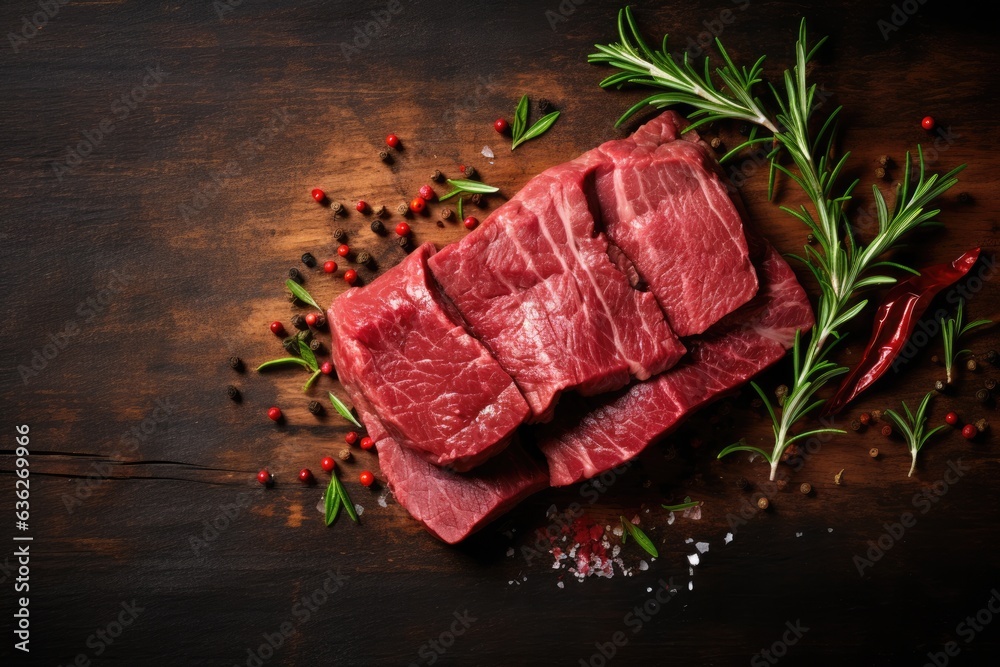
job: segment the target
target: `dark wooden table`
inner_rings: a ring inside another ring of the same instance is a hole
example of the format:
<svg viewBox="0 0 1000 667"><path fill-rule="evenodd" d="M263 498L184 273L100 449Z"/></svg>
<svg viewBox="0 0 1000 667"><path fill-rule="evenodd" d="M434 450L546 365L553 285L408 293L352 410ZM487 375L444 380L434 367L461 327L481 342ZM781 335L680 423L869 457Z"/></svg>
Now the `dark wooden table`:
<svg viewBox="0 0 1000 667"><path fill-rule="evenodd" d="M4 37L0 102L2 354L2 567L3 664L239 665L386 664L775 664L925 664L984 664L1000 655L1000 623L986 605L1000 586L996 536L998 459L995 434L969 444L953 430L929 443L912 479L903 442L869 431L831 438L797 470L782 466L790 482L763 513L746 509L765 486L766 466L738 457L717 461L714 453L739 437L764 444L769 428L746 393L705 410L626 472L586 512L601 522L637 512L662 553L647 571L578 583L546 558L523 555L552 504L560 511L582 498L578 487L545 491L458 548L438 544L389 497L386 508L355 481L361 469L378 470L375 456L358 450L343 479L364 510L362 524L325 527L315 507L322 488L299 485L295 472L342 448L346 425L332 413L319 420L307 412L300 372L234 374L226 362L235 353L254 364L281 353L266 324L292 315L281 283L303 252L332 257L334 227L343 226L355 251L368 250L381 271L404 256L390 237L375 236L356 212L337 222L308 196L317 185L350 207L359 198L395 209L438 169L453 177L467 163L510 196L533 174L636 127L612 125L641 92L601 92L596 83L609 72L585 62L594 43L612 41L618 3L300 2L19 2L0 8ZM950 259L978 244L991 259L997 250L997 47L989 18L964 4L734 2L650 3L637 11L648 36L675 33L677 51L714 29L742 63L766 52L771 79L789 62L800 17L830 39L812 73L832 103L844 104L843 148L853 150L848 176L862 179L855 216L869 207L878 155L894 159L883 189L900 177L904 152L923 142L933 170L970 165L941 207L946 229L916 235L905 257L919 266ZM942 373L936 338L899 372L879 384L841 418L918 399ZM490 126L524 94L547 99L564 114L551 132L511 153ZM766 199L766 173L758 168L740 191L753 217L783 251L800 249L806 231ZM999 368L961 371L956 390L933 403L933 423L953 408L965 418L995 418L995 404L979 405L972 396ZM14 531L15 425L30 426L30 529ZM12 614L19 596L30 596L30 656L13 649ZM30 593L16 593L15 533L30 535ZM967 305L973 316L993 316L1000 292L991 272ZM464 228L414 222L415 239L447 243L463 237ZM668 521L660 503L703 499L702 519ZM314 269L306 284L325 303L345 287ZM845 363L857 359L871 320L869 310L840 355ZM398 132L405 149L387 166L377 156L387 132ZM689 577L686 538L711 544ZM968 340L976 355L1000 346L995 330ZM253 478L264 465L278 477L276 488L264 492ZM648 603L670 578L679 590L664 606ZM769 389L789 378L789 361L761 378ZM278 427L264 416L270 404L282 405L288 422ZM644 556L631 543L622 552L629 567ZM938 119L940 135L919 128L927 113ZM228 383L241 388L242 404L226 398ZM324 377L313 395L339 387ZM799 203L799 194L786 187L783 202ZM796 492L803 481L815 488L808 498Z"/></svg>

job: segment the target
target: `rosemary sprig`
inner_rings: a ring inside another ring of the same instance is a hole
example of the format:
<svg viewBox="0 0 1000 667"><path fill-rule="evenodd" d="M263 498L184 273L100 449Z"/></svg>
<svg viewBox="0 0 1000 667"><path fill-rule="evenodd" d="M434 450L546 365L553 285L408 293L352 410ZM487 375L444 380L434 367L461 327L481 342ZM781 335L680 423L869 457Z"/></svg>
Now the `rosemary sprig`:
<svg viewBox="0 0 1000 667"><path fill-rule="evenodd" d="M690 496L686 496L684 502L674 505L660 505L664 509L673 512L681 511L701 505L703 501L692 501Z"/></svg>
<svg viewBox="0 0 1000 667"><path fill-rule="evenodd" d="M329 398L336 411L345 419L359 428L364 428L356 419L349 408L338 398L331 392L328 392Z"/></svg>
<svg viewBox="0 0 1000 667"><path fill-rule="evenodd" d="M618 29L621 42L606 46L597 45L598 52L589 57L590 62L609 64L621 70L600 82L603 88L633 84L666 89L665 93L654 94L626 111L619 124L646 105L662 108L682 103L693 107L691 129L714 120L729 119L748 121L771 133L771 137L757 137L755 132L726 155L727 159L750 145L771 142L768 194L772 198L775 178L779 172L799 186L809 198L813 209L780 207L808 227L818 246L806 246L800 260L817 280L820 288L815 325L805 342L797 331L793 350L794 380L779 411L757 384L752 385L764 401L772 421L774 443L771 453L739 442L722 449L719 458L735 451L759 451L771 465L770 479L774 480L782 452L796 441L818 435L845 431L827 426L792 434L793 427L825 402L815 395L826 383L848 370L827 358L844 324L863 312L868 300L855 301L858 292L867 288L896 282L881 269L893 268L916 273L912 268L879 258L897 246L901 238L918 227L934 225L938 209L928 210L933 201L954 185L964 164L942 176L926 174L922 149L918 146L919 171L914 184L909 152L906 157L904 174L891 209L877 186L873 186L879 230L866 247L860 243L845 213L857 181L835 190L850 153L834 158L838 108L832 110L814 133L812 118L820 105L816 103L816 85L807 83L807 64L825 39L809 47L805 20L800 23L795 66L783 74L784 91L769 87L780 111L771 118L752 89L761 81L764 57L759 58L751 68L737 68L717 38L716 43L725 64L713 71L723 85L716 87L708 57L700 73L685 56L678 64L666 50L666 37L661 51L652 51L644 42L628 7L619 13ZM782 155L787 155L793 167L781 163Z"/></svg>
<svg viewBox="0 0 1000 667"><path fill-rule="evenodd" d="M463 179L447 179L447 183L453 187L453 190L439 198L439 201L444 201L460 194L491 194L499 192L499 188L487 185L478 181Z"/></svg>
<svg viewBox="0 0 1000 667"><path fill-rule="evenodd" d="M649 554L654 557L658 557L658 551L653 543L645 533L635 525L629 521L622 515L620 519L623 527L622 544L625 544L628 536L632 536L636 543Z"/></svg>
<svg viewBox="0 0 1000 667"><path fill-rule="evenodd" d="M963 324L963 313L964 299L960 299L957 307L956 316L952 318L940 318L944 352L944 362L946 370L946 383L950 385L953 381L953 367L959 356L971 352L967 348L954 352L955 343L963 336L975 328L991 324L991 320L985 319L976 320L967 324Z"/></svg>
<svg viewBox="0 0 1000 667"><path fill-rule="evenodd" d="M324 506L325 522L328 527L335 521L341 508L343 507L353 522L357 524L359 520L358 516L350 497L340 481L335 471L331 473L331 479L324 494Z"/></svg>
<svg viewBox="0 0 1000 667"><path fill-rule="evenodd" d="M911 454L912 461L908 476L912 476L915 468L918 452L932 435L946 427L945 425L941 425L925 433L924 428L927 418L926 414L930 399L935 392L928 392L921 401L915 415L910 410L904 401L902 401L905 417L890 409L885 409L885 414L894 421L904 436Z"/></svg>
<svg viewBox="0 0 1000 667"><path fill-rule="evenodd" d="M545 115L534 123L531 127L527 127L529 104L528 95L523 95L520 99L515 111L513 122L511 127L512 135L511 151L524 142L538 137L545 133L553 125L560 115L558 110Z"/></svg>

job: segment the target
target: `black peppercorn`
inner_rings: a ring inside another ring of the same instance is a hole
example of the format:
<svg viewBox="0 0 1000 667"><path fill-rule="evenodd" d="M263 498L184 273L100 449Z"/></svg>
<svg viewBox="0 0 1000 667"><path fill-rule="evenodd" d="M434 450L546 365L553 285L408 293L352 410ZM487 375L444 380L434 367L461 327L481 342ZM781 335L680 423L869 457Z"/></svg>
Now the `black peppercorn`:
<svg viewBox="0 0 1000 667"><path fill-rule="evenodd" d="M326 324L326 317L322 314L317 314L315 322L315 328L320 329L324 328ZM309 333L311 337L311 331L307 333Z"/></svg>
<svg viewBox="0 0 1000 667"><path fill-rule="evenodd" d="M776 481L776 486L779 491L784 491L787 487L787 483L788 485L787 479L781 478Z"/></svg>
<svg viewBox="0 0 1000 667"><path fill-rule="evenodd" d="M477 207L481 207L482 203L482 194L476 193L471 195L470 202Z"/></svg>
<svg viewBox="0 0 1000 667"><path fill-rule="evenodd" d="M972 371L977 371L978 365L975 359L968 359L966 362L966 366L967 370Z"/></svg>
<svg viewBox="0 0 1000 667"><path fill-rule="evenodd" d="M318 415L324 413L324 408L320 402L313 400L308 405L308 411L314 415Z"/></svg>
<svg viewBox="0 0 1000 667"><path fill-rule="evenodd" d="M958 196L959 203L964 204L968 204L972 202L972 196L967 192L961 192Z"/></svg>
<svg viewBox="0 0 1000 667"><path fill-rule="evenodd" d="M884 167L888 165L889 161L889 157L886 155L880 155L877 161L880 166Z"/></svg>
<svg viewBox="0 0 1000 667"><path fill-rule="evenodd" d="M289 269L288 274L290 279L297 283L302 283L303 279L301 273L294 267Z"/></svg>
<svg viewBox="0 0 1000 667"><path fill-rule="evenodd" d="M976 393L975 397L980 403L985 404L989 402L991 395L989 390L985 389L979 389Z"/></svg>
<svg viewBox="0 0 1000 667"><path fill-rule="evenodd" d="M345 210L343 205L339 202L335 202L331 204L331 209L335 216L343 214Z"/></svg>
<svg viewBox="0 0 1000 667"><path fill-rule="evenodd" d="M744 122L739 125L738 132L743 136L748 136L751 130L751 127L749 123Z"/></svg>
<svg viewBox="0 0 1000 667"><path fill-rule="evenodd" d="M440 212L441 217L446 220L450 220L453 216L453 211L449 208L443 208Z"/></svg>
<svg viewBox="0 0 1000 667"><path fill-rule="evenodd" d="M230 399L234 401L239 402L241 397L240 393L237 387L230 385L227 388L227 394Z"/></svg>
<svg viewBox="0 0 1000 667"><path fill-rule="evenodd" d="M713 149L718 150L722 148L723 143L720 137L713 137L710 142L710 145Z"/></svg>
<svg viewBox="0 0 1000 667"><path fill-rule="evenodd" d="M442 228L445 226L443 222L444 221L438 220L436 221L436 225L438 228Z"/></svg>
<svg viewBox="0 0 1000 667"><path fill-rule="evenodd" d="M940 380L936 380L934 384L935 390L939 392L944 392L946 389L946 385L944 381Z"/></svg>
<svg viewBox="0 0 1000 667"><path fill-rule="evenodd" d="M386 150L380 150L378 154L379 159L384 162L389 162L391 158L390 153Z"/></svg>
<svg viewBox="0 0 1000 667"><path fill-rule="evenodd" d="M989 422L985 419L981 418L975 422L975 426L979 434L985 434L989 429Z"/></svg>
<svg viewBox="0 0 1000 667"><path fill-rule="evenodd" d="M809 495L812 490L811 484L807 483L802 483L799 488L800 492L805 495Z"/></svg>
<svg viewBox="0 0 1000 667"><path fill-rule="evenodd" d="M374 216L379 217L384 217L387 213L387 208L383 205L378 205L373 211Z"/></svg>
<svg viewBox="0 0 1000 667"><path fill-rule="evenodd" d="M767 510L769 506L769 501L766 497L762 496L756 502L757 507L761 510Z"/></svg>
<svg viewBox="0 0 1000 667"><path fill-rule="evenodd" d="M789 390L787 386L783 384L776 387L775 392L774 391L776 397L780 399L788 395Z"/></svg>
<svg viewBox="0 0 1000 667"><path fill-rule="evenodd" d="M989 350L983 354L984 360L988 363L995 364L998 359L998 353L994 350Z"/></svg>
<svg viewBox="0 0 1000 667"><path fill-rule="evenodd" d="M229 364L232 369L237 371L241 371L245 368L243 362L240 357L236 356L231 356L229 359Z"/></svg>
<svg viewBox="0 0 1000 667"><path fill-rule="evenodd" d="M475 178L477 173L475 168L471 165L467 165L464 172L465 176L469 179Z"/></svg>
<svg viewBox="0 0 1000 667"><path fill-rule="evenodd" d="M547 113L551 110L552 106L549 100L545 98L541 98L536 101L537 108L540 113Z"/></svg>
<svg viewBox="0 0 1000 667"><path fill-rule="evenodd" d="M340 451L338 455L341 460L346 462L352 460L352 455L351 451L345 448Z"/></svg>
<svg viewBox="0 0 1000 667"><path fill-rule="evenodd" d="M813 234L809 233L806 238L807 243L811 245L815 243L815 238Z"/></svg>
<svg viewBox="0 0 1000 667"><path fill-rule="evenodd" d="M435 169L432 173L430 177L432 181L439 182L443 179L443 173L439 170Z"/></svg>
<svg viewBox="0 0 1000 667"><path fill-rule="evenodd" d="M298 354L298 340L294 337L288 337L282 340L283 347L288 354L294 355Z"/></svg>
<svg viewBox="0 0 1000 667"><path fill-rule="evenodd" d="M749 484L748 480L744 477L739 477L736 481L736 487L741 490L744 490L748 488Z"/></svg>
<svg viewBox="0 0 1000 667"><path fill-rule="evenodd" d="M859 420L855 419L850 424L850 426L851 430L855 431L859 431L861 428L861 423Z"/></svg>
<svg viewBox="0 0 1000 667"><path fill-rule="evenodd" d="M873 459L878 457L879 455L879 449L874 447L869 450L869 456Z"/></svg>
<svg viewBox="0 0 1000 667"><path fill-rule="evenodd" d="M876 178L880 180L886 178L886 171L884 167L877 167L874 173Z"/></svg>
<svg viewBox="0 0 1000 667"><path fill-rule="evenodd" d="M404 202L404 203L399 204L396 208L397 213L402 216L406 216L409 212L409 208L408 204Z"/></svg>
<svg viewBox="0 0 1000 667"><path fill-rule="evenodd" d="M997 380L993 378L989 378L983 383L986 389L991 391L995 389L997 385Z"/></svg>
<svg viewBox="0 0 1000 667"><path fill-rule="evenodd" d="M940 363L940 360L937 354L931 356L931 362L936 365Z"/></svg>
<svg viewBox="0 0 1000 667"><path fill-rule="evenodd" d="M311 253L307 252L301 256L302 263L308 267L313 268L316 264L316 259Z"/></svg>
<svg viewBox="0 0 1000 667"><path fill-rule="evenodd" d="M401 248L406 249L409 245L409 238L406 236L402 236L397 238L397 243Z"/></svg>
<svg viewBox="0 0 1000 667"><path fill-rule="evenodd" d="M296 314L291 317L291 322L296 329L303 331L308 329L308 325L306 322L304 317L300 314Z"/></svg>
<svg viewBox="0 0 1000 667"><path fill-rule="evenodd" d="M333 233L333 237L336 241L340 242L344 240L346 236L346 232L341 228L336 228Z"/></svg>
<svg viewBox="0 0 1000 667"><path fill-rule="evenodd" d="M383 222L378 219L374 219L371 223L370 227L371 231L377 234L383 233L385 229Z"/></svg>
<svg viewBox="0 0 1000 667"><path fill-rule="evenodd" d="M356 259L358 264L363 265L368 265L371 261L371 257L369 253L364 251L359 253Z"/></svg>
<svg viewBox="0 0 1000 667"><path fill-rule="evenodd" d="M309 343L310 350L314 352L318 352L322 350L323 346L322 342L317 338L313 338Z"/></svg>

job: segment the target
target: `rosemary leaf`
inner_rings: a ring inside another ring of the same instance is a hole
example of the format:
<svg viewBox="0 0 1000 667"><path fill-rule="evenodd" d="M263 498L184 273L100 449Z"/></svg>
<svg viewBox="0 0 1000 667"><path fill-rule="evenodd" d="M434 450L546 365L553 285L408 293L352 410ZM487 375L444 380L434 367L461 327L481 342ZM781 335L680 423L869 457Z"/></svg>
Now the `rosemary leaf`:
<svg viewBox="0 0 1000 667"><path fill-rule="evenodd" d="M364 428L353 415L344 403L331 392L328 392L329 397L332 404L336 411L344 418L359 428Z"/></svg>
<svg viewBox="0 0 1000 667"><path fill-rule="evenodd" d="M624 545L627 535L631 536L636 542L642 548L653 557L658 557L658 551L653 543L643 531L629 521L623 515L619 517L625 531L622 541Z"/></svg>
<svg viewBox="0 0 1000 667"><path fill-rule="evenodd" d="M526 129L529 103L527 95L523 95L520 99L518 104L515 110L512 127L512 136L515 142L520 138Z"/></svg>
<svg viewBox="0 0 1000 667"><path fill-rule="evenodd" d="M439 198L439 201L444 201L460 194L491 194L499 192L499 188L482 183L482 182L464 179L448 179L447 183L453 187L453 190Z"/></svg>
<svg viewBox="0 0 1000 667"><path fill-rule="evenodd" d="M692 501L690 496L686 496L684 502L674 505L661 505L662 508L673 512L680 511L701 505L702 501Z"/></svg>
<svg viewBox="0 0 1000 667"><path fill-rule="evenodd" d="M286 357L265 362L256 368L257 372L279 366L288 365L299 365L311 370L312 370L306 361L298 357Z"/></svg>
<svg viewBox="0 0 1000 667"><path fill-rule="evenodd" d="M328 527L335 521L339 513L341 503L339 494L337 493L339 482L335 472L334 472L324 494L324 504L325 522Z"/></svg>
<svg viewBox="0 0 1000 667"><path fill-rule="evenodd" d="M287 279L285 283L287 288L290 290L293 295L301 301L310 305L317 309L323 311L306 289L291 279Z"/></svg>
<svg viewBox="0 0 1000 667"><path fill-rule="evenodd" d="M560 115L560 111L554 111L544 116L535 123L521 136L513 140L511 150L513 151L517 146L526 141L539 137L549 129L553 125Z"/></svg>

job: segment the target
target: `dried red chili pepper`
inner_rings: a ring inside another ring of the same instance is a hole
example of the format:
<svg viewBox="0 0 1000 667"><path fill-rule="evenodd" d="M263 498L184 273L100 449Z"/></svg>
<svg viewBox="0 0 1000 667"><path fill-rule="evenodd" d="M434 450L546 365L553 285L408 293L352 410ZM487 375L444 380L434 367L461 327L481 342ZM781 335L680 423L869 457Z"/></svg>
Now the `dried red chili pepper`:
<svg viewBox="0 0 1000 667"><path fill-rule="evenodd" d="M978 259L981 248L974 248L950 263L934 265L922 269L920 275L899 282L889 292L877 312L874 323L872 337L859 363L843 380L835 396L826 403L825 414L835 414L886 372L907 342L919 319L935 296L943 289L954 283L968 272Z"/></svg>

